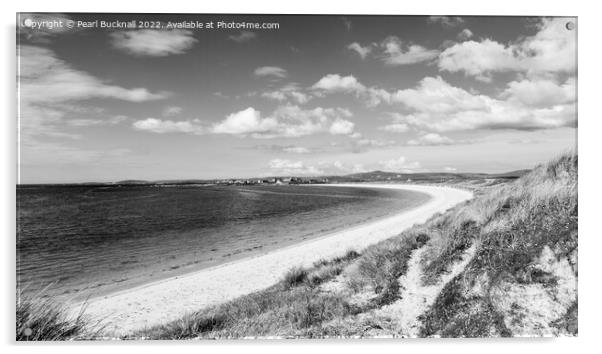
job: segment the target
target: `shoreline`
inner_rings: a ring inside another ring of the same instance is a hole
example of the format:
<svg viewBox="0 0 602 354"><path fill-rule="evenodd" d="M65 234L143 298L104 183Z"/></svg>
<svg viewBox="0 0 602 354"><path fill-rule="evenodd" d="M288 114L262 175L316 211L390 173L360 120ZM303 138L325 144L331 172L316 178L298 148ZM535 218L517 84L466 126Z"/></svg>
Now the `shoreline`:
<svg viewBox="0 0 602 354"><path fill-rule="evenodd" d="M134 330L175 320L189 313L236 298L243 295L264 289L278 282L290 268L297 266L306 267L321 259L329 259L342 255L349 250L359 251L368 246L398 234L416 224L422 223L436 213L444 211L463 201L473 198L471 192L448 187L394 184L367 184L329 184L324 187L347 187L396 189L420 192L430 195L430 199L422 204L387 217L325 234L315 238L274 250L268 253L245 258L177 276L152 282L89 300L86 304L86 314L94 319L102 319L106 326L106 333L112 335L122 335ZM71 306L75 314L81 309L82 303Z"/></svg>
<svg viewBox="0 0 602 354"><path fill-rule="evenodd" d="M280 240L277 244L273 242L261 245L256 251L246 249L241 252L237 249L227 251L230 255L224 260L204 261L193 264L188 263L176 265L175 269L164 263L161 271L154 272L149 275L142 274L136 279L131 279L89 289L78 292L75 296L67 294L60 294L70 303L81 303L85 301L92 302L98 299L124 292L137 288L175 278L184 276L204 270L214 269L243 260L254 258L268 254L278 250L284 249L329 236L335 233L391 217L402 211L410 210L428 201L431 197L423 193L419 193L420 196L411 202L405 202L410 199L404 199L404 207L394 207L398 209L388 209L385 215L381 213L357 219L344 225L330 225L319 230L309 232L302 236ZM324 185L299 185L317 188ZM285 185L279 188L286 188ZM137 278L134 273L133 278Z"/></svg>

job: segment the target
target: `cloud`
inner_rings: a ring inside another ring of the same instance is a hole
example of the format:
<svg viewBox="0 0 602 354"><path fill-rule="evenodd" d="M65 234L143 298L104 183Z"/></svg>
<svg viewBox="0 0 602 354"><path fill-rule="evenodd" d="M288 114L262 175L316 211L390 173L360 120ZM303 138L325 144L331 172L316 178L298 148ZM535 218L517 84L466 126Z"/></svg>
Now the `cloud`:
<svg viewBox="0 0 602 354"><path fill-rule="evenodd" d="M275 90L263 92L261 93L261 97L262 97L281 102L287 101L291 101L299 104L303 104L308 102L311 100L311 96L301 91L301 89L298 84L294 83L290 83L280 88Z"/></svg>
<svg viewBox="0 0 602 354"><path fill-rule="evenodd" d="M367 87L361 83L352 75L342 76L338 74L328 74L315 83L311 88L316 96L322 96L326 94L341 92L344 93L352 93L365 100L368 106L372 107L384 102L389 102L390 98L390 93L385 90L374 87Z"/></svg>
<svg viewBox="0 0 602 354"><path fill-rule="evenodd" d="M420 45L412 43L404 43L401 39L396 36L390 36L378 43L373 43L363 47L359 42L354 42L348 45L347 49L354 51L363 59L367 58L371 54L382 61L387 65L394 66L408 65L418 63L430 61L438 57L440 52L437 50L428 49Z"/></svg>
<svg viewBox="0 0 602 354"><path fill-rule="evenodd" d="M159 30L143 29L141 30L134 30L114 32L110 33L111 43L113 47L126 53L138 56L153 56L158 57L185 53L189 49L198 41L193 36L193 32L188 30L181 30L177 29L171 30Z"/></svg>
<svg viewBox="0 0 602 354"><path fill-rule="evenodd" d="M329 129L330 134L335 135L345 135L352 134L354 129L354 123L344 119L338 118L337 117L331 125Z"/></svg>
<svg viewBox="0 0 602 354"><path fill-rule="evenodd" d="M396 123L404 123L409 125L440 132L458 130L493 129L533 130L555 128L575 125L576 119L576 111L574 91L574 79L568 79L564 84L554 88L550 82L511 82L506 90L498 98L494 98L476 93L471 93L461 88L455 87L446 82L440 77L427 77L420 81L417 87L398 91L392 94L392 102L399 103L411 110L411 114L397 116ZM544 91L537 88L546 86Z"/></svg>
<svg viewBox="0 0 602 354"><path fill-rule="evenodd" d="M352 116L351 112L342 108L327 108L317 107L313 109L303 109L295 105L285 105L277 108L270 116L263 118L260 112L251 107L230 115L224 120L213 125L211 129L211 133L244 136L249 136L256 138L297 137L321 133L328 133L336 135L353 133L354 124L346 119Z"/></svg>
<svg viewBox="0 0 602 354"><path fill-rule="evenodd" d="M257 145L252 148L259 150L264 150L281 152L297 154L308 154L312 152L312 150L308 148L294 145L277 145L275 144L271 145L267 145L263 144L261 145Z"/></svg>
<svg viewBox="0 0 602 354"><path fill-rule="evenodd" d="M236 35L232 35L228 36L229 39L238 43L242 43L250 41L256 38L257 38L257 34L255 32L247 31L241 31L240 33Z"/></svg>
<svg viewBox="0 0 602 354"><path fill-rule="evenodd" d="M347 163L337 160L336 161L330 162L323 161L318 164L321 169L325 171L326 174L333 175L347 174L356 173L362 173L368 171L366 167L362 164L358 163Z"/></svg>
<svg viewBox="0 0 602 354"><path fill-rule="evenodd" d="M244 137L248 136L259 139L282 138L291 138L323 133L335 135L353 135L354 123L346 119L353 115L349 110L342 108L327 108L317 107L313 109L303 109L295 105L284 105L279 107L269 116L263 117L259 111L251 107L231 114L221 121L211 124L198 119L179 121L164 120L151 118L134 122L133 127L138 130L142 130L155 133L188 133L200 135L205 134L223 134Z"/></svg>
<svg viewBox="0 0 602 354"><path fill-rule="evenodd" d="M542 79L514 81L509 83L501 96L506 98L511 101L516 101L528 106L543 107L574 102L576 99L576 83L574 78L569 78L564 84L560 85L552 80Z"/></svg>
<svg viewBox="0 0 602 354"><path fill-rule="evenodd" d="M284 147L283 150L285 152L299 154L306 154L311 152L311 150L307 148L303 147L295 146L286 146L288 147Z"/></svg>
<svg viewBox="0 0 602 354"><path fill-rule="evenodd" d="M330 175L338 175L345 174L366 172L368 171L364 165L359 163L355 163L343 162L339 160L331 161L323 161L313 164L308 164L302 161L296 161L284 159L273 159L268 164L273 174L287 176L307 176Z"/></svg>
<svg viewBox="0 0 602 354"><path fill-rule="evenodd" d="M70 108L78 105L74 102L95 98L108 98L133 102L141 102L162 99L170 95L165 92L154 93L145 88L125 88L102 80L84 71L75 69L66 62L58 58L54 52L48 49L36 46L22 45L18 47L19 70L18 74L19 92L20 124L21 135L44 135L58 137L70 136L59 127L70 110L66 108L65 103L69 103Z"/></svg>
<svg viewBox="0 0 602 354"><path fill-rule="evenodd" d="M167 106L163 111L163 116L172 116L180 114L182 111L182 107L176 106Z"/></svg>
<svg viewBox="0 0 602 354"><path fill-rule="evenodd" d="M351 153L360 153L375 149L378 149L390 147L396 145L395 141L391 140L369 139L365 138L363 139L359 139L351 141Z"/></svg>
<svg viewBox="0 0 602 354"><path fill-rule="evenodd" d="M442 25L443 27L450 28L458 26L464 23L465 22L463 18L456 16L429 16L428 20L426 20L430 23L438 23Z"/></svg>
<svg viewBox="0 0 602 354"><path fill-rule="evenodd" d="M464 41L470 39L472 36L473 38L473 33L470 29L466 28L465 28L458 34L457 38L462 41Z"/></svg>
<svg viewBox="0 0 602 354"><path fill-rule="evenodd" d="M328 92L361 92L367 88L359 82L353 75L343 76L336 74L328 74L322 78L311 87L312 89L317 90Z"/></svg>
<svg viewBox="0 0 602 354"><path fill-rule="evenodd" d="M287 71L284 69L279 67L273 66L262 66L264 67L259 67L255 69L254 74L259 77L267 77L282 78L286 78L287 76Z"/></svg>
<svg viewBox="0 0 602 354"><path fill-rule="evenodd" d="M119 116L114 116L107 119L72 119L66 120L66 123L71 126L77 127L100 126L116 125L122 123L129 118L123 115L117 115Z"/></svg>
<svg viewBox="0 0 602 354"><path fill-rule="evenodd" d="M153 118L148 118L146 119L137 121L132 124L133 128L137 130L146 131L160 134L167 133L190 133L200 135L204 133L205 131L199 120L174 121L170 120L164 120Z"/></svg>
<svg viewBox="0 0 602 354"><path fill-rule="evenodd" d="M363 47L358 43L357 42L353 42L347 46L348 49L356 52L362 59L366 58L368 54L370 54L372 50L372 46L367 46Z"/></svg>
<svg viewBox="0 0 602 354"><path fill-rule="evenodd" d="M385 171L389 172L393 172L410 173L416 172L421 169L421 164L418 162L409 162L403 155L398 158L389 160L381 161L379 163Z"/></svg>
<svg viewBox="0 0 602 354"><path fill-rule="evenodd" d="M268 165L274 174L280 175L293 176L314 176L323 174L324 172L318 168L314 166L307 166L301 161L293 161L285 159L273 159L269 161Z"/></svg>
<svg viewBox="0 0 602 354"><path fill-rule="evenodd" d="M379 45L383 48L383 54L382 59L387 65L394 66L406 65L429 61L436 58L439 54L439 50L429 50L422 46L415 44L410 44L404 45L398 37L394 36L390 36Z"/></svg>
<svg viewBox="0 0 602 354"><path fill-rule="evenodd" d="M538 32L533 36L521 38L514 43L507 45L488 39L484 39L478 42L473 40L455 44L442 52L439 57L438 66L441 71L458 72L463 72L467 75L487 79L494 72L524 72L531 76L549 73L574 73L576 69L576 42L575 33L565 28L566 22L571 19L563 18L554 18L552 19L542 19L538 26Z"/></svg>
<svg viewBox="0 0 602 354"><path fill-rule="evenodd" d="M407 143L407 145L417 146L421 146L448 145L454 144L453 140L445 136L440 135L436 133L428 133L420 136L419 138L410 140Z"/></svg>
<svg viewBox="0 0 602 354"><path fill-rule="evenodd" d="M444 173L445 172L452 173L457 171L457 168L447 166L443 168Z"/></svg>
<svg viewBox="0 0 602 354"><path fill-rule="evenodd" d="M380 127L377 129L394 133L404 133L410 130L408 124L404 123L392 123Z"/></svg>
<svg viewBox="0 0 602 354"><path fill-rule="evenodd" d="M244 135L253 134L264 134L272 131L276 129L278 122L273 118L261 118L260 112L251 107L244 110L230 114L226 119L214 125L211 132L218 134Z"/></svg>

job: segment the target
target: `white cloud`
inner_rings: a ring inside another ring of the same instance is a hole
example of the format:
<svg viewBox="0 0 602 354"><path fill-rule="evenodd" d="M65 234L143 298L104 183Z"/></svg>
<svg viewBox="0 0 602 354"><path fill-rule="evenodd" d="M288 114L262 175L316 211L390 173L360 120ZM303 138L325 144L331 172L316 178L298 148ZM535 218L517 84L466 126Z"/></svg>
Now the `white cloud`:
<svg viewBox="0 0 602 354"><path fill-rule="evenodd" d="M127 117L122 115L117 115L119 116L115 116L105 119L72 119L66 120L67 125L78 127L97 126L116 125L123 122L128 119Z"/></svg>
<svg viewBox="0 0 602 354"><path fill-rule="evenodd" d="M136 130L147 131L160 134L167 133L191 133L200 135L205 132L203 127L198 120L175 121L169 120L164 120L153 118L147 118L147 119L135 121L132 125Z"/></svg>
<svg viewBox="0 0 602 354"><path fill-rule="evenodd" d="M404 133L410 130L408 124L404 123L392 123L380 127L377 129L394 133Z"/></svg>
<svg viewBox="0 0 602 354"><path fill-rule="evenodd" d="M313 109L304 109L294 105L279 106L269 117L262 118L260 112L252 108L248 108L244 110L230 115L223 121L213 125L211 132L221 134L228 134L242 136L250 135L251 137L258 138L297 137L321 133L340 134L352 134L354 124L346 119L352 116L351 112L342 108L327 108L317 107Z"/></svg>
<svg viewBox="0 0 602 354"><path fill-rule="evenodd" d="M428 22L433 23L438 23L448 28L459 26L465 22L463 18L456 16L429 16L428 21Z"/></svg>
<svg viewBox="0 0 602 354"><path fill-rule="evenodd" d="M378 43L373 43L364 47L359 42L354 42L348 45L347 49L354 51L364 60L370 54L383 61L386 65L393 66L398 66L430 61L436 58L440 53L438 50L428 49L420 45L412 43L405 43L399 38L395 36L390 36Z"/></svg>
<svg viewBox="0 0 602 354"><path fill-rule="evenodd" d="M287 146L283 148L283 151L286 152L298 154L306 154L311 152L311 150L307 148L298 146Z"/></svg>
<svg viewBox="0 0 602 354"><path fill-rule="evenodd" d="M275 130L279 123L273 118L261 118L260 112L251 107L229 115L226 119L214 125L212 129L212 133L223 134L242 135L267 133Z"/></svg>
<svg viewBox="0 0 602 354"><path fill-rule="evenodd" d="M457 168L447 166L443 168L444 173L445 172L452 173L457 171Z"/></svg>
<svg viewBox="0 0 602 354"><path fill-rule="evenodd" d="M403 155L398 158L389 160L381 161L379 163L385 171L390 172L394 172L411 173L416 172L421 169L421 164L418 162L409 162Z"/></svg>
<svg viewBox="0 0 602 354"><path fill-rule="evenodd" d="M374 87L367 87L358 81L353 75L343 76L336 74L328 74L322 78L311 87L314 91L315 95L320 96L329 93L343 92L344 93L353 93L358 97L362 97L366 102L368 106L372 107L384 102L389 102L391 97L390 93L385 90Z"/></svg>
<svg viewBox="0 0 602 354"><path fill-rule="evenodd" d="M257 34L255 32L247 31L241 31L239 34L235 35L230 35L228 38L238 43L242 43L247 42L256 38L257 38Z"/></svg>
<svg viewBox="0 0 602 354"><path fill-rule="evenodd" d="M328 74L322 78L312 86L312 89L324 91L329 92L361 92L367 88L359 82L353 75L343 76L336 74Z"/></svg>
<svg viewBox="0 0 602 354"><path fill-rule="evenodd" d="M368 54L370 54L372 50L371 46L367 46L363 47L358 43L357 42L353 42L347 46L348 49L356 52L362 59L366 58Z"/></svg>
<svg viewBox="0 0 602 354"><path fill-rule="evenodd" d="M407 145L415 145L413 146L422 145L426 145L430 146L435 145L449 145L454 144L453 140L445 136L440 135L436 133L428 133L420 136L419 138L410 140L407 143Z"/></svg>
<svg viewBox="0 0 602 354"><path fill-rule="evenodd" d="M444 50L439 57L439 69L451 72L458 72L462 71L468 75L487 79L492 73L510 71L525 72L530 76L548 73L574 73L576 69L576 39L575 32L566 29L567 18L554 18L552 19L543 19L538 26L539 31L533 36L521 38L514 43L507 45L488 39L477 42L472 40L456 44Z"/></svg>
<svg viewBox="0 0 602 354"><path fill-rule="evenodd" d="M306 147L299 146L293 145L279 145L275 144L269 145L264 144L260 145L257 145L252 148L259 150L265 150L278 152L282 152L296 154L308 154L312 152L312 150Z"/></svg>
<svg viewBox="0 0 602 354"><path fill-rule="evenodd" d="M415 88L400 90L392 94L392 101L402 103L406 106L418 111L427 111L433 113L447 113L468 110L482 110L487 108L490 100L487 96L478 95L474 95L462 89L450 85L440 77L426 77L420 81L419 86Z"/></svg>
<svg viewBox="0 0 602 354"><path fill-rule="evenodd" d="M293 161L285 159L273 159L269 161L268 165L274 174L288 176L311 176L320 175L324 172L318 168L314 166L307 166L301 161Z"/></svg>
<svg viewBox="0 0 602 354"><path fill-rule="evenodd" d="M335 135L345 135L352 134L353 132L354 127L354 123L344 119L338 118L334 120L329 129L330 134Z"/></svg>
<svg viewBox="0 0 602 354"><path fill-rule="evenodd" d="M542 79L514 81L509 83L502 96L511 101L515 100L523 104L530 106L542 107L568 103L576 101L576 83L574 78L569 78L564 84L560 85L552 80Z"/></svg>
<svg viewBox="0 0 602 354"><path fill-rule="evenodd" d="M182 107L176 106L167 106L163 111L163 116L170 116L179 115L182 111Z"/></svg>
<svg viewBox="0 0 602 354"><path fill-rule="evenodd" d="M480 129L508 129L531 130L573 126L576 120L574 96L569 94L573 89L574 82L571 78L559 89L537 90L537 84L521 82L511 86L498 98L494 98L484 95L471 93L465 90L451 85L439 77L435 78L427 77L422 80L416 88L400 90L392 95L392 102L400 103L413 111L410 115L398 115L396 123L403 123L435 131L469 130ZM557 101L559 91L563 92L562 100ZM532 106L537 103L541 106Z"/></svg>
<svg viewBox="0 0 602 354"><path fill-rule="evenodd" d="M134 30L114 32L110 33L112 47L132 55L145 56L165 56L184 53L194 45L197 41L193 36L193 32L188 30L181 30L177 29L171 30L161 30L143 29L139 30Z"/></svg>
<svg viewBox="0 0 602 354"><path fill-rule="evenodd" d="M430 50L422 46L415 44L410 44L404 45L398 37L390 36L379 45L383 48L383 55L382 60L388 65L394 66L405 65L429 61L436 58L439 54L439 50Z"/></svg>
<svg viewBox="0 0 602 354"><path fill-rule="evenodd" d="M283 78L287 77L287 71L284 69L279 67L273 66L262 66L264 67L259 67L255 69L254 73L256 76L263 77L268 77Z"/></svg>
<svg viewBox="0 0 602 354"><path fill-rule="evenodd" d="M324 161L319 163L320 168L324 170L326 174L333 175L337 175L346 174L367 172L368 171L364 165L359 163L352 163L344 162L337 160L333 162L328 162Z"/></svg>
<svg viewBox="0 0 602 354"><path fill-rule="evenodd" d="M19 86L20 128L21 136L46 135L58 137L66 137L70 135L59 128L67 113L65 103L69 102L69 106L76 107L78 101L96 98L108 98L134 102L141 102L162 99L168 96L166 92L154 93L145 88L126 88L106 82L86 72L75 69L63 60L58 58L54 52L48 49L36 46L22 45L18 47L19 64L18 79Z"/></svg>
<svg viewBox="0 0 602 354"><path fill-rule="evenodd" d="M299 85L295 83L290 83L276 90L263 92L261 94L262 97L281 102L287 101L288 100L300 104L306 103L311 100L311 96L301 91Z"/></svg>
<svg viewBox="0 0 602 354"><path fill-rule="evenodd" d="M470 29L466 28L465 28L457 36L459 40L464 41L470 39L472 36L473 38L473 33Z"/></svg>

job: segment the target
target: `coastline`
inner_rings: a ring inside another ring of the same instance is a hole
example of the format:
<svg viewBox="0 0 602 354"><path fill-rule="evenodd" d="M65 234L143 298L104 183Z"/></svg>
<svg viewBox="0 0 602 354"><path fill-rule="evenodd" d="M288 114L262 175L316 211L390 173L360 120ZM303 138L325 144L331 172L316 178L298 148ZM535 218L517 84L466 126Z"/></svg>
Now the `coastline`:
<svg viewBox="0 0 602 354"><path fill-rule="evenodd" d="M435 213L444 211L463 201L472 198L471 192L448 187L394 184L331 184L324 187L352 187L400 189L425 193L431 197L428 201L412 209L406 209L391 216L330 233L303 242L280 248L269 253L242 259L174 277L153 282L90 300L86 305L86 314L94 319L102 319L108 334L121 335L137 329L177 319L188 313L266 288L279 281L290 268L297 266L309 266L320 259L327 259L342 255L349 250L360 250L372 244L393 236L416 224L423 223ZM82 303L73 305L74 313L79 312Z"/></svg>

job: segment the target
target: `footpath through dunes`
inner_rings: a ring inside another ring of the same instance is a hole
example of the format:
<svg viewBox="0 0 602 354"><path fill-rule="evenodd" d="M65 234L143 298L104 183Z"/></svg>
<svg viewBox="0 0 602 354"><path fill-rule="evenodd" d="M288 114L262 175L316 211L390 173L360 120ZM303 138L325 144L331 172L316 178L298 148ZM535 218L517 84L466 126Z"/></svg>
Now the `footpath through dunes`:
<svg viewBox="0 0 602 354"><path fill-rule="evenodd" d="M472 198L472 192L453 188L429 186L384 184L336 184L323 187L361 187L400 189L426 193L432 196L427 202L413 209L404 211L396 215L325 235L319 238L277 250L267 254L230 263L177 277L152 283L93 300L86 305L86 314L94 320L102 319L105 326L105 333L110 336L124 335L145 328L170 322L204 308L222 303L247 294L267 288L281 280L292 267L308 267L317 261L339 257L351 250L359 251L370 245L391 237L417 224L423 223L436 213L441 213L459 203ZM72 311L77 312L81 308L81 304L75 304Z"/></svg>

